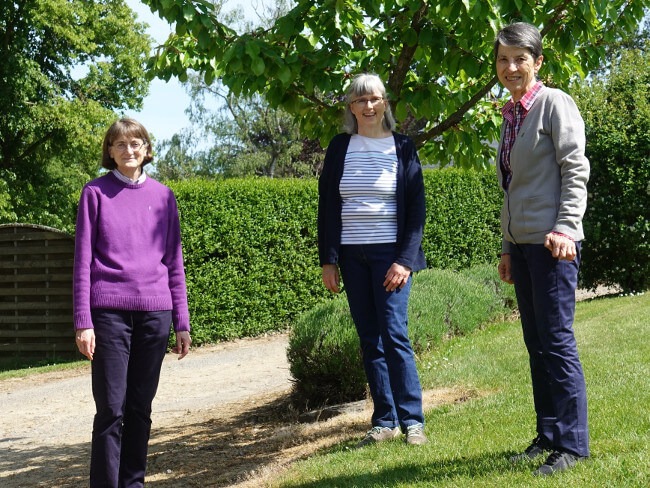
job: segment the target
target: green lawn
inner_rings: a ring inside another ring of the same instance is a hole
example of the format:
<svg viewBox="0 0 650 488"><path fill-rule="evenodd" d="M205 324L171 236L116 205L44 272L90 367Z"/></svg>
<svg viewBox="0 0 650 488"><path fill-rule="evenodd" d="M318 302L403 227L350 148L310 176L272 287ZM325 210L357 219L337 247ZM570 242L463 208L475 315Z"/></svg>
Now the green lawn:
<svg viewBox="0 0 650 488"><path fill-rule="evenodd" d="M420 447L405 446L403 442L391 442L350 451L355 439L297 463L272 485L278 487L530 487L650 487L650 334L648 327L650 312L650 294L639 296L596 299L578 304L575 328L588 387L592 457L571 470L549 478L533 478L530 473L538 463L511 465L507 459L512 454L526 447L534 435L534 417L527 360L518 322L499 324L469 336L448 341L437 351L419 359L423 388L458 386L475 390L478 394L468 401L434 409L426 413L426 430L431 443Z"/></svg>

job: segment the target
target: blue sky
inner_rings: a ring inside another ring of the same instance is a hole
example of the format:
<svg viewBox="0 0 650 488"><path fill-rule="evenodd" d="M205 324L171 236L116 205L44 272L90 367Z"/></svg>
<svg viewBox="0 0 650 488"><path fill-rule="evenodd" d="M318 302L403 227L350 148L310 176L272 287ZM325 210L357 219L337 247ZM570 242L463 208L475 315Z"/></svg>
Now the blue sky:
<svg viewBox="0 0 650 488"><path fill-rule="evenodd" d="M168 83L155 78L151 83L149 96L145 98L143 109L139 112L127 112L125 115L135 118L143 124L154 138L158 141L170 138L173 134L190 125L189 121L184 112L190 103L189 97L182 86L176 78L171 78ZM173 29L167 22L162 20L156 15L152 13L149 7L138 0L126 0L126 2L133 11L137 13L139 22L143 22L149 25L148 33L154 38L156 42L163 43ZM252 5L250 0L229 0L226 5L231 8L242 4L247 15L252 15Z"/></svg>

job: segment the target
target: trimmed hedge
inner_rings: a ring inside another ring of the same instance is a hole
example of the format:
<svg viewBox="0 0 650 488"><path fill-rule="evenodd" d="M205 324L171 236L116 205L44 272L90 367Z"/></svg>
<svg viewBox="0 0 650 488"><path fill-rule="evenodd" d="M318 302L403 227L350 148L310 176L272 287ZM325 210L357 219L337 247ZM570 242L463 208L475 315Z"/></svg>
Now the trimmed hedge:
<svg viewBox="0 0 650 488"><path fill-rule="evenodd" d="M503 194L498 185L494 169L482 171L468 170L444 169L424 171L427 216L423 241L423 247L429 268L453 269L458 270L468 268L478 264L496 262L501 248L500 211L503 200Z"/></svg>
<svg viewBox="0 0 650 488"><path fill-rule="evenodd" d="M292 317L325 299L327 295L320 282L320 272L315 251L316 241L315 210L315 185L313 181L253 179L249 180L205 181L197 180L170 184L177 197L180 214L193 339L196 344L257 335L267 331L285 329Z"/></svg>
<svg viewBox="0 0 650 488"><path fill-rule="evenodd" d="M286 329L297 315L330 298L322 283L317 251L317 180L228 179L216 181L196 180L168 183L176 194L180 213L193 339L196 345ZM495 262L500 245L498 215L501 196L493 172L465 171L446 169L424 171L427 200L427 218L423 247L430 267L461 269L478 263Z"/></svg>
<svg viewBox="0 0 650 488"><path fill-rule="evenodd" d="M291 332L288 351L291 373L294 379L294 398L298 408L307 409L365 398L366 380L362 363L358 336L350 315L346 298L343 293L335 299L320 305L299 317L294 323ZM490 264L459 271L434 269L423 270L415 275L409 303L409 336L416 355L434 348L448 337L468 334L483 326L511 315L516 306L514 288L500 281L495 266Z"/></svg>

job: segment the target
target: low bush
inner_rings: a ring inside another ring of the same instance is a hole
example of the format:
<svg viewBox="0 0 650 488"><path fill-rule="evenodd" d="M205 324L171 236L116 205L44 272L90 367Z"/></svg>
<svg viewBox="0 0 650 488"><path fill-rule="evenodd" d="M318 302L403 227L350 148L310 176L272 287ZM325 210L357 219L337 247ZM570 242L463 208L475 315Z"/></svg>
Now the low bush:
<svg viewBox="0 0 650 488"><path fill-rule="evenodd" d="M366 379L361 359L358 336L350 316L346 298L343 294L328 302L320 305L296 319L291 330L288 352L291 373L294 379L294 397L297 408L309 408L361 399L366 393ZM467 334L487 324L511 314L515 307L514 288L499 281L495 266L483 265L459 272L448 270L432 269L421 271L414 276L414 282L409 303L409 334L416 355L434 348L449 336Z"/></svg>

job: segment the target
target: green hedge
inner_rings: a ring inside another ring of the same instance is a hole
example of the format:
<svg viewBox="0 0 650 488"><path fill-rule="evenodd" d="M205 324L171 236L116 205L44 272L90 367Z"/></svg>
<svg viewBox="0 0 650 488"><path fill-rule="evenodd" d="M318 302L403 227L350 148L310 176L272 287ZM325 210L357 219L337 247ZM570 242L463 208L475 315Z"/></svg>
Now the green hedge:
<svg viewBox="0 0 650 488"><path fill-rule="evenodd" d="M498 253L501 248L501 235L499 217L503 194L497 183L495 169L484 171L444 169L424 171L425 179L427 216L423 241L423 247L429 268L454 269L458 270L488 262L496 262Z"/></svg>
<svg viewBox="0 0 650 488"><path fill-rule="evenodd" d="M219 181L194 180L168 183L176 194L180 212L193 338L196 344L257 335L268 331L285 329L296 315L331 297L322 285L317 252L316 214L317 210L317 184L315 180L228 179ZM499 192L493 172L481 172L447 169L424 171L427 197L427 218L423 247L430 267L461 269L478 263L495 262L500 240L498 226Z"/></svg>
<svg viewBox="0 0 650 488"><path fill-rule="evenodd" d="M332 301L318 306L302 315L294 322L291 332L288 353L291 373L294 380L294 398L298 408L307 409L365 398L366 380L361 359L358 336L349 313L346 297L342 294ZM447 337L468 334L485 325L510 315L516 307L513 287L500 281L495 266L490 264L459 271L432 269L421 271L415 275L409 305L409 336L416 355L436 347Z"/></svg>
<svg viewBox="0 0 650 488"><path fill-rule="evenodd" d="M205 181L199 180L170 184L176 195L180 213L193 338L196 344L258 335L266 331L286 328L290 319L298 313L310 308L327 296L320 282L320 270L315 252L316 241L315 186L314 181L253 179L249 180Z"/></svg>

